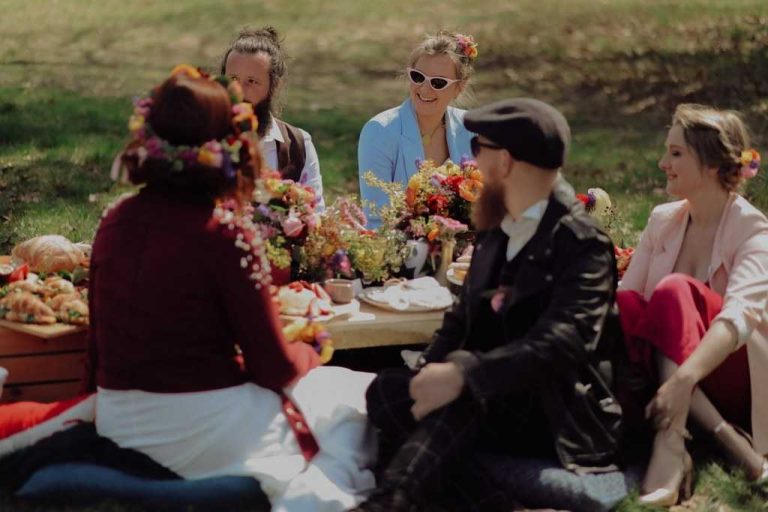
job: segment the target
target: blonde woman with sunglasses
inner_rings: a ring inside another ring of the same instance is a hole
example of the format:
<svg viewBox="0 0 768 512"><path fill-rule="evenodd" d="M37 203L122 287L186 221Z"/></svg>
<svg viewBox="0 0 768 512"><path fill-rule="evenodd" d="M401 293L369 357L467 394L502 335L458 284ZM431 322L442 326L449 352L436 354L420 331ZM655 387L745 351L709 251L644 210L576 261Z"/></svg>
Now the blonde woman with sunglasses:
<svg viewBox="0 0 768 512"><path fill-rule="evenodd" d="M465 111L449 106L465 91L473 69L473 62L477 55L477 46L471 36L444 31L426 37L412 52L405 73L410 85L408 98L399 106L383 112L368 121L361 131L358 149L359 173L361 199L371 205L378 207L388 205L388 198L384 191L366 184L364 176L367 171L371 171L384 182L398 182L406 186L409 179L417 170L417 160L429 159L440 164L448 159L458 162L465 155L470 155L470 141L472 134L464 127L462 122ZM381 221L368 210L370 227L377 227Z"/></svg>

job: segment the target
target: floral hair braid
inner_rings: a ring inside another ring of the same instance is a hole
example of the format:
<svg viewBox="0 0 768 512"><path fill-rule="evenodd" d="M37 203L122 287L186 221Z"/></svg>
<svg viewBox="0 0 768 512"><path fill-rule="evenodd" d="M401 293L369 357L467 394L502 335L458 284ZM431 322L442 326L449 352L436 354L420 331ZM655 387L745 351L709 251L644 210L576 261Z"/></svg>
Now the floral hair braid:
<svg viewBox="0 0 768 512"><path fill-rule="evenodd" d="M135 157L140 165L147 159L166 161L173 172L182 172L192 170L199 165L221 169L227 181L235 181L237 173L237 167L250 159L250 148L252 132L256 130L258 122L254 114L252 105L243 101L243 95L239 85L224 76L212 77L191 66L183 64L175 67L171 72L170 77L183 74L191 78L206 78L222 85L228 91L232 105L231 116L231 132L221 140L212 139L198 146L174 145L156 135L147 120L153 106L158 89L153 89L149 95L134 100L134 111L129 120L129 128L132 140L125 152L126 157Z"/></svg>

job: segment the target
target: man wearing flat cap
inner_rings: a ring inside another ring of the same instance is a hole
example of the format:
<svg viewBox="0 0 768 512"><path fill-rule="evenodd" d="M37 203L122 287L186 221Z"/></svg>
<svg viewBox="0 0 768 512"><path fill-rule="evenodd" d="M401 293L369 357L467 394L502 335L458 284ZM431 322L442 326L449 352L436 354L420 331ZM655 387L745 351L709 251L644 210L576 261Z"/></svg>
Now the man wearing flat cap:
<svg viewBox="0 0 768 512"><path fill-rule="evenodd" d="M472 214L478 233L476 247L457 305L444 316L443 324L424 353L418 370L396 369L382 371L367 392L369 416L381 435L381 469L378 487L358 511L406 510L442 498L458 510L508 510L511 499L484 464L467 462L478 452L551 459L576 472L597 472L615 468L622 418L621 409L611 393L616 317L614 301L617 276L612 243L589 216L559 172L566 161L571 130L562 114L550 105L534 99L521 98L502 101L467 112L463 124L476 134L471 146L484 180L484 188Z"/></svg>

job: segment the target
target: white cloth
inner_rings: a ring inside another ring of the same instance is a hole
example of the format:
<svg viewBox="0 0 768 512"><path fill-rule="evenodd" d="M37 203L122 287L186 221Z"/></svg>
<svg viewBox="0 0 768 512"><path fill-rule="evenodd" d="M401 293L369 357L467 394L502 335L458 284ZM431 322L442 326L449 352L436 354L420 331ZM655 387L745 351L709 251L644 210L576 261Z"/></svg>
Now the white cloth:
<svg viewBox="0 0 768 512"><path fill-rule="evenodd" d="M534 204L524 211L517 221L508 213L502 221L501 226L502 231L509 237L506 254L507 261L511 261L530 240L535 233L543 216L548 204L548 200L542 200Z"/></svg>
<svg viewBox="0 0 768 512"><path fill-rule="evenodd" d="M334 367L320 367L311 371L296 384L285 390L302 412L320 447L319 454L308 463L304 460L295 437L282 410L281 400L276 393L251 383L217 390L187 393L152 393L135 390L98 390L96 410L96 427L100 435L110 438L120 446L139 450L186 479L195 479L227 475L252 476L258 480L276 512L337 512L356 506L375 485L373 474L368 468L374 462L376 441L367 421L365 391L375 375Z"/></svg>
<svg viewBox="0 0 768 512"><path fill-rule="evenodd" d="M305 164L300 175L300 182L313 187L318 198L317 209L320 212L324 211L325 207L323 196L323 187L317 151L313 144L311 137L305 130L298 128L303 135L306 155ZM270 128L262 139L262 147L265 163L272 169L277 169L278 165L277 146L276 141L285 142L282 134L274 118L272 116Z"/></svg>

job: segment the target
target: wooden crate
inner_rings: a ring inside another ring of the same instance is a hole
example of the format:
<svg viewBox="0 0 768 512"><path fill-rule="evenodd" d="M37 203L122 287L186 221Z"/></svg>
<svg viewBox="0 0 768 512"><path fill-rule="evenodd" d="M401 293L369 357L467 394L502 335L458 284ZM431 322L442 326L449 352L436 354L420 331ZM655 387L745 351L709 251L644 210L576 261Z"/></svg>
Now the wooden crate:
<svg viewBox="0 0 768 512"><path fill-rule="evenodd" d="M0 327L0 367L6 368L9 373L0 402L28 401L51 402L75 396L79 390L86 354L87 330L71 327L59 331L51 338L50 331L42 331L36 335L29 332L22 332L16 328ZM30 326L24 326L25 330L29 331Z"/></svg>

